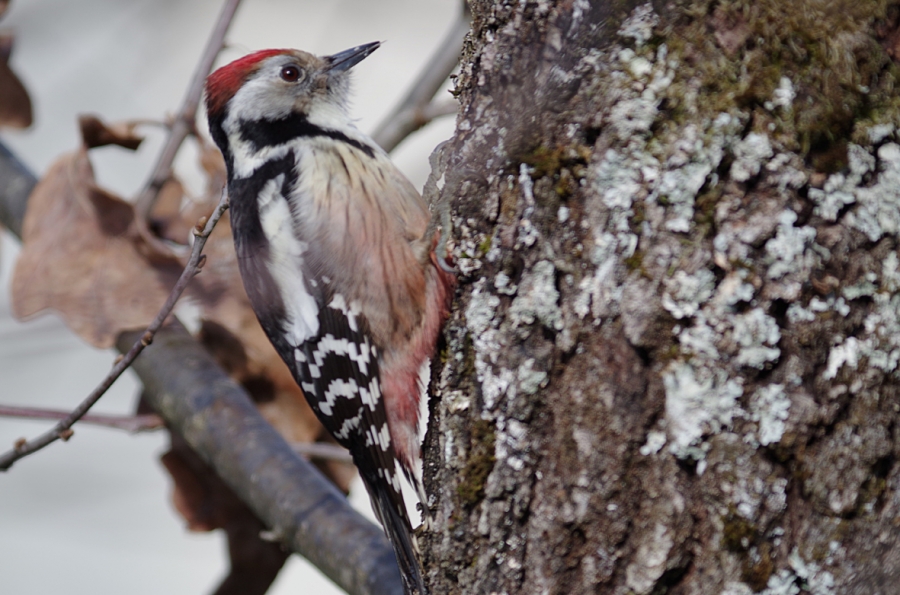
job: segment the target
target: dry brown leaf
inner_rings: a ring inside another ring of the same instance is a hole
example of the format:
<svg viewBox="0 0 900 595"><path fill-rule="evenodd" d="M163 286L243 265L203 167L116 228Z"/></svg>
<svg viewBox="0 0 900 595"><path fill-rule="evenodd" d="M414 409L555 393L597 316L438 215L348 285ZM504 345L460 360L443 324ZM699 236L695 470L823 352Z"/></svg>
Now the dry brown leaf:
<svg viewBox="0 0 900 595"><path fill-rule="evenodd" d="M31 101L26 89L18 77L9 66L8 61L11 55L14 39L13 34L0 34L0 127L20 128L27 128L32 124L33 118Z"/></svg>
<svg viewBox="0 0 900 595"><path fill-rule="evenodd" d="M142 136L137 135L135 131L137 123L133 122L120 122L107 124L95 115L86 114L79 116L79 125L83 142L88 149L110 145L117 145L132 150L136 150L143 140Z"/></svg>
<svg viewBox="0 0 900 595"><path fill-rule="evenodd" d="M210 215L213 207L207 208L203 205L203 213L194 213L186 212L183 207L185 192L183 184L176 178L172 177L163 184L153 205L149 218L149 229L159 237L178 244L187 245L190 239L192 231L201 215Z"/></svg>
<svg viewBox="0 0 900 595"><path fill-rule="evenodd" d="M95 347L111 347L122 330L143 328L152 320L167 297L183 267L175 258L147 260L142 242L134 231L134 210L131 204L97 186L86 150L82 149L59 158L30 195L23 225L23 249L15 267L12 291L13 312L20 320L49 309L57 311L71 329Z"/></svg>

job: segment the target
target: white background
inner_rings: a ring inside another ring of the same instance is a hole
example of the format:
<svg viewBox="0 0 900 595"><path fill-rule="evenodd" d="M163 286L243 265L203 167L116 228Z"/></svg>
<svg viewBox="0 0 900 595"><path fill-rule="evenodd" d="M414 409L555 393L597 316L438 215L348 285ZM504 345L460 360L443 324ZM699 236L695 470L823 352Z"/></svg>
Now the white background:
<svg viewBox="0 0 900 595"><path fill-rule="evenodd" d="M69 443L58 443L22 461L0 477L0 592L5 595L82 594L197 594L211 591L227 571L225 543L222 533L189 534L169 502L170 482L157 458L167 449L164 433L133 436L114 430L78 426ZM2 140L39 176L59 154L75 149L79 142L76 120L78 113L93 112L108 120L163 117L177 108L220 8L218 1L135 0L14 0L0 27L18 34L11 63L30 91L35 110L35 125L26 132L3 132ZM400 98L448 30L461 4L458 0L304 1L244 0L228 37L230 45L217 62L222 64L253 50L269 47L294 47L325 55L374 40L387 42L356 68L354 111L362 130L370 132ZM12 236L0 231L0 403L70 409L105 375L115 355L87 347L52 314L23 323L11 319L8 286L18 247ZM162 136L153 130L136 154L112 147L93 151L92 157L99 183L130 197L141 187L162 143ZM427 158L434 146L451 135L454 120L447 118L416 134L395 151L394 159L420 189L428 173ZM340 592L307 563L292 556L270 593L329 594ZM130 375L121 379L96 407L97 412L128 414L133 410L138 382ZM49 427L46 422L0 419L0 449L5 449L21 436L31 437ZM181 173L190 179L191 148L178 159ZM352 499L360 508L369 506L363 490L358 487Z"/></svg>

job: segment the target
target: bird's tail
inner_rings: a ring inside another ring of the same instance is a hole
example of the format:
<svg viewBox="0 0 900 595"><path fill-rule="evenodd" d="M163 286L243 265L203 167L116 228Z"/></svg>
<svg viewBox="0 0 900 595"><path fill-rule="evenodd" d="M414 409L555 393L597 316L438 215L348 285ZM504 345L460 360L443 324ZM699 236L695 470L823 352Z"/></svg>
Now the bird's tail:
<svg viewBox="0 0 900 595"><path fill-rule="evenodd" d="M361 474L375 512L385 531L393 547L401 573L406 595L427 595L418 560L418 549L401 493L382 477Z"/></svg>

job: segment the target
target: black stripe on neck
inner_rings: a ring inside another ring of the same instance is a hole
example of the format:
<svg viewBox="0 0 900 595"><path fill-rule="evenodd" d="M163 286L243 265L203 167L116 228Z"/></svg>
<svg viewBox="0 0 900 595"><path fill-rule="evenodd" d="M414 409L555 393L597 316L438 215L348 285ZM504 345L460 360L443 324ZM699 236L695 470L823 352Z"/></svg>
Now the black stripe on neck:
<svg viewBox="0 0 900 595"><path fill-rule="evenodd" d="M304 114L292 114L283 118L272 120L264 119L258 120L240 121L239 126L241 138L251 145L252 150L256 152L264 148L281 145L297 138L324 136L345 143L365 153L370 157L374 157L374 149L367 144L351 138L339 131L321 127L310 122Z"/></svg>
<svg viewBox="0 0 900 595"><path fill-rule="evenodd" d="M288 345L285 339L286 308L281 291L269 268L270 246L262 227L259 210L258 197L268 182L280 175L285 175L284 185L280 190L281 196L275 200L285 200L295 179L296 160L293 151L288 151L286 155L278 159L268 161L246 178L234 179L230 177L228 187L230 199L230 218L239 267L246 292L262 327L281 356L286 359L292 355L294 346Z"/></svg>

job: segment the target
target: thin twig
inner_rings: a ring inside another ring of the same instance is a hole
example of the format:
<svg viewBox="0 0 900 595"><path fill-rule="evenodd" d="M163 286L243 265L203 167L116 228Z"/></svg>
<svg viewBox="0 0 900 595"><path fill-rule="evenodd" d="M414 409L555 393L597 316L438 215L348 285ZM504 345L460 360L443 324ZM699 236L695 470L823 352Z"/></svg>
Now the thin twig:
<svg viewBox="0 0 900 595"><path fill-rule="evenodd" d="M125 415L87 414L80 419L79 423L126 431L132 434L155 431L165 427L164 421L158 414ZM312 443L292 442L291 446L294 452L306 458L319 460L352 463L352 457L346 449L338 445L319 442ZM71 414L68 410L0 405L0 417L36 420L64 420Z"/></svg>
<svg viewBox="0 0 900 595"><path fill-rule="evenodd" d="M464 8L436 52L421 72L405 98L382 122L372 135L373 140L389 153L404 139L439 115L445 115L446 112L427 109L432 100L457 65L464 37L469 29L469 12Z"/></svg>
<svg viewBox="0 0 900 595"><path fill-rule="evenodd" d="M138 433L158 430L164 428L164 422L161 417L155 414L123 415L88 414L79 419L80 423L89 424L115 429L124 430L130 433ZM61 410L0 405L0 417L45 420L63 420L71 413L66 410Z"/></svg>
<svg viewBox="0 0 900 595"><path fill-rule="evenodd" d="M313 443L299 443L291 442L291 446L294 452L309 459L328 460L342 462L352 463L352 458L348 450L340 446L332 444L319 442Z"/></svg>
<svg viewBox="0 0 900 595"><path fill-rule="evenodd" d="M68 440L73 434L71 427L75 422L81 419L152 340L155 334L167 319L177 301L190 281L199 271L205 258L202 254L202 250L210 233L228 206L228 196L223 192L221 200L208 220L201 219L194 231L195 239L188 263L162 308L142 336L125 355L118 359L110 372L92 393L70 413L50 430L30 441L22 439L15 442L14 449L0 456L0 470L8 470L14 462L45 447L59 439Z"/></svg>
<svg viewBox="0 0 900 595"><path fill-rule="evenodd" d="M173 164L179 149L188 135L195 131L196 125L195 118L203 92L204 83L223 45L225 36L241 0L225 0L216 24L193 75L183 102L171 123L169 135L146 185L136 200L136 221L138 231L144 240L155 250L162 254L171 254L171 248L152 233L147 225L149 214L163 185L171 178Z"/></svg>

